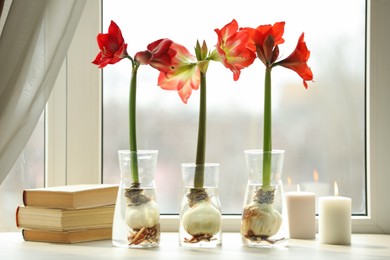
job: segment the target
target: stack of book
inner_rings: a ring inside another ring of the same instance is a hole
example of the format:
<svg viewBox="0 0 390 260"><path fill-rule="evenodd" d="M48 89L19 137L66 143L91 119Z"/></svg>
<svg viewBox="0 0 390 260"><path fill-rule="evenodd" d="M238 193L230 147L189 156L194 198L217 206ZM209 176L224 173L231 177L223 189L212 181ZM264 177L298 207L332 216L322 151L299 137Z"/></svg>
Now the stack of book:
<svg viewBox="0 0 390 260"><path fill-rule="evenodd" d="M98 240L111 239L114 210L118 187L114 185L72 185L37 189L27 189L23 191L23 205L19 206L16 211L16 225L22 229L23 238L27 241L34 241L60 243L74 243L92 241Z"/></svg>

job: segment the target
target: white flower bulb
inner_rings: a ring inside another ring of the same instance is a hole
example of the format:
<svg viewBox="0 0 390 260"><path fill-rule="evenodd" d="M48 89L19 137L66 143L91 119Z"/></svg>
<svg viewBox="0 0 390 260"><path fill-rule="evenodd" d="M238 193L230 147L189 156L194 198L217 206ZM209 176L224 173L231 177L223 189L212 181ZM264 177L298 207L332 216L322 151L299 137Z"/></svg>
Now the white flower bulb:
<svg viewBox="0 0 390 260"><path fill-rule="evenodd" d="M250 234L257 236L262 236L271 237L277 233L281 225L282 221L282 217L280 213L272 207L272 204L261 204L257 202L252 202L245 207L244 211L244 215L242 221L241 229L241 233L245 235Z"/></svg>
<svg viewBox="0 0 390 260"><path fill-rule="evenodd" d="M219 211L208 201L202 201L189 208L183 215L182 220L184 229L190 234L193 235L205 234L214 235L219 232L221 225L221 215Z"/></svg>
<svg viewBox="0 0 390 260"><path fill-rule="evenodd" d="M134 229L139 229L144 227L149 228L153 227L159 223L159 210L158 205L155 201L151 200L147 202L139 205L128 205L126 208L125 217L125 221L130 228Z"/></svg>

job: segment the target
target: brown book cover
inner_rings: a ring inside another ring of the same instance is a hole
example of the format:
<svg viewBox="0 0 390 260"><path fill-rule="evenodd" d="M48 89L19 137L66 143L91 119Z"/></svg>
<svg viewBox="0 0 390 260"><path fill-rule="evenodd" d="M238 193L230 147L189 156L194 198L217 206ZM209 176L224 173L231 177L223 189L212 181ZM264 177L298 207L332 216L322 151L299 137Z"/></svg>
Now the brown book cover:
<svg viewBox="0 0 390 260"><path fill-rule="evenodd" d="M86 230L68 231L60 232L56 231L38 230L23 229L22 234L25 241L45 242L56 243L76 243L92 241L112 239L112 228L102 228L100 229L92 229Z"/></svg>
<svg viewBox="0 0 390 260"><path fill-rule="evenodd" d="M104 206L92 208L78 209L68 210L70 209L56 209L25 206L18 206L16 213L16 224L19 228L44 230L59 231L84 230L87 229L108 228L112 227L114 211L115 205L111 205L107 206Z"/></svg>
<svg viewBox="0 0 390 260"><path fill-rule="evenodd" d="M98 184L92 184L88 185L74 185L32 189L25 189L23 192L23 202L25 206L29 206L50 208L71 209L75 209L95 207L115 204L118 189L118 185Z"/></svg>

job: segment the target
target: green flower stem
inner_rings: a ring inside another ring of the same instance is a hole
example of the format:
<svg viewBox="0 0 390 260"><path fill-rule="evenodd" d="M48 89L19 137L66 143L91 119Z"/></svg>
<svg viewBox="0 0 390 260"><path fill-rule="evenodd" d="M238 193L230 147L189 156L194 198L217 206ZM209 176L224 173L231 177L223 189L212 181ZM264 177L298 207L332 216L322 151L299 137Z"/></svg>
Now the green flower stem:
<svg viewBox="0 0 390 260"><path fill-rule="evenodd" d="M265 188L270 187L271 181L271 159L272 153L271 155L272 147L272 134L271 129L272 131L271 100L271 68L266 68L265 79L264 105L264 116L263 147L263 174L262 178L263 186L261 187Z"/></svg>
<svg viewBox="0 0 390 260"><path fill-rule="evenodd" d="M132 59L133 66L132 67L132 73L130 85L129 98L129 141L130 145L131 167L131 171L133 180L133 184L139 184L138 164L137 151L136 128L136 104L137 72L140 64L136 64Z"/></svg>
<svg viewBox="0 0 390 260"><path fill-rule="evenodd" d="M205 161L206 139L206 74L202 72L200 74L200 106L199 115L198 138L197 147L196 160L196 164L194 182L194 188L198 188L202 189L204 185L204 167Z"/></svg>

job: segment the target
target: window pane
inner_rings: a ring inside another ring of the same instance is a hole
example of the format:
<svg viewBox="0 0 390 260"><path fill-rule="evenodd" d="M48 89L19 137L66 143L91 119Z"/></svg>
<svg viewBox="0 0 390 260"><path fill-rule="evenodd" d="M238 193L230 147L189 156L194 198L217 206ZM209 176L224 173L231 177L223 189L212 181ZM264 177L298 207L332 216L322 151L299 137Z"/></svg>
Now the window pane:
<svg viewBox="0 0 390 260"><path fill-rule="evenodd" d="M0 231L9 231L16 230L15 217L15 212L18 205L22 205L22 190L28 188L44 187L44 117L42 113L36 127L24 149L7 176L0 186Z"/></svg>
<svg viewBox="0 0 390 260"><path fill-rule="evenodd" d="M273 148L286 150L283 178L287 190L294 189L298 183L302 189L316 191L318 196L333 194L333 182L337 180L340 195L352 197L354 214L366 214L365 168L365 0L329 1L270 1L266 2L242 1L216 1L200 0L190 6L179 0L163 1L144 0L140 1L110 0L103 3L103 31L107 32L110 20L114 20L122 30L130 55L145 49L148 44L160 38L169 38L193 50L196 40L206 40L210 49L215 46L217 39L214 29L221 28L234 18L243 26L255 27L280 21L286 21L284 38L286 42L280 46L281 57L286 57L294 49L299 36L303 31L311 56L309 62L314 74L314 83L309 84L308 91L303 87L301 79L292 71L277 67L272 71L273 97ZM220 196L223 212L227 214L240 214L248 175L243 150L262 147L262 119L264 67L257 59L252 66L243 70L238 81L234 83L232 73L221 65L214 62L210 64L207 75L208 99L207 162L220 162ZM137 108L138 112L138 149L159 149L159 156L156 183L162 213L178 213L182 193L180 163L195 161L199 91L194 92L185 106L175 92L164 91L157 86L158 72L144 65L138 72ZM120 176L118 167L117 150L128 148L127 104L131 69L130 61L125 60L104 69L103 91L104 101L104 152L104 182L119 182Z"/></svg>

